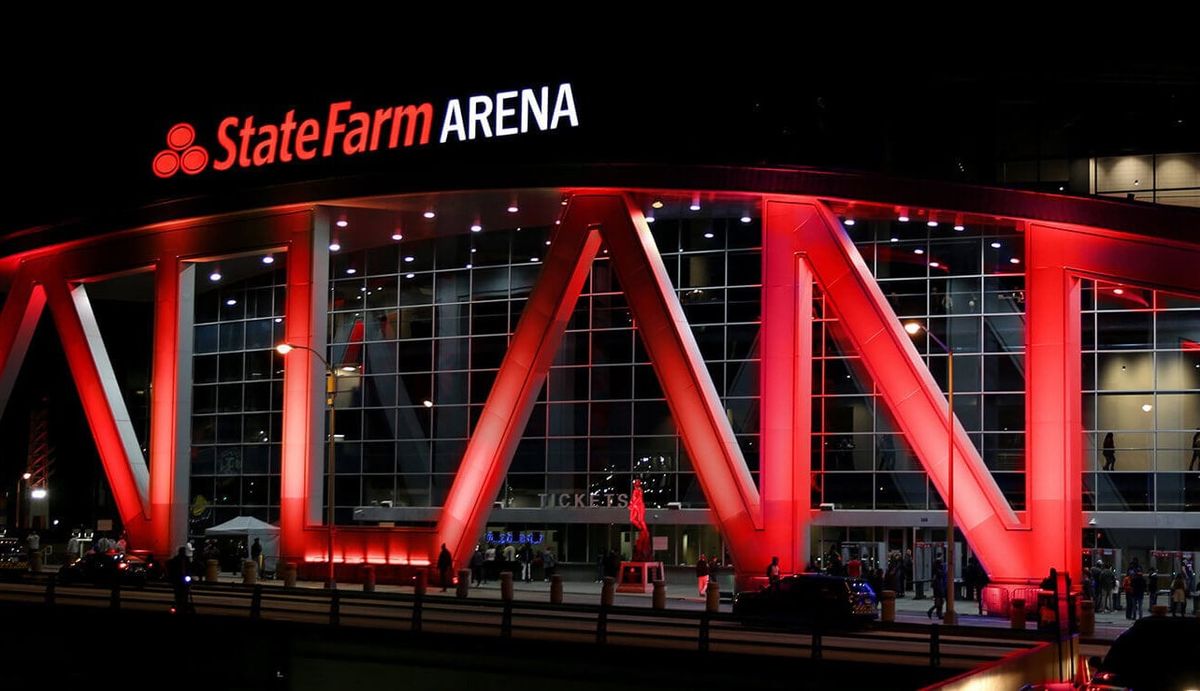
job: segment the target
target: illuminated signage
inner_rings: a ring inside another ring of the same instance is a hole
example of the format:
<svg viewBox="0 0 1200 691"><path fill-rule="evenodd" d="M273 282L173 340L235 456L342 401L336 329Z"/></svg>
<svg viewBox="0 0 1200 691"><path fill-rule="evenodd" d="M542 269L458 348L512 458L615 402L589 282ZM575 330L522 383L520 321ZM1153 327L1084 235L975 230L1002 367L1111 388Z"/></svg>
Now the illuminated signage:
<svg viewBox="0 0 1200 691"><path fill-rule="evenodd" d="M602 494L598 493L588 494L578 493L574 494L564 493L538 493L541 508L553 507L564 508L620 507L628 507L629 495L625 493L618 494L614 493Z"/></svg>
<svg viewBox="0 0 1200 691"><path fill-rule="evenodd" d="M253 115L224 117L215 131L216 152L211 161L212 170L245 169L317 159L326 159L429 144L435 121L441 122L437 144L471 141L579 126L579 119L570 83L563 83L554 88L545 86L451 99L439 110L431 102L376 108L356 109L352 101L334 102L321 117L301 117L291 108L277 121L266 121ZM152 171L160 178L170 178L180 171L190 176L203 172L211 163L208 149L196 143L196 129L189 123L178 123L169 129L166 138L167 148L159 152L152 161Z"/></svg>

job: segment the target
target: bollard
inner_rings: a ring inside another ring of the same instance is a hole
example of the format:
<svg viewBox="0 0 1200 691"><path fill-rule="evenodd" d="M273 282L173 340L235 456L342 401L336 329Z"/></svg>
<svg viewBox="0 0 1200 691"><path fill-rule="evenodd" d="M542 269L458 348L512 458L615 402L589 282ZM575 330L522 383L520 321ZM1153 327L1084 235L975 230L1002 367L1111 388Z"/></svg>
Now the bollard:
<svg viewBox="0 0 1200 691"><path fill-rule="evenodd" d="M1095 615L1094 602L1089 599L1084 599L1079 601L1079 615L1078 619L1079 625L1079 633L1081 637L1090 637L1094 635L1095 631Z"/></svg>
<svg viewBox="0 0 1200 691"><path fill-rule="evenodd" d="M363 592L375 592L376 588L376 576L375 567L372 565L363 565Z"/></svg>
<svg viewBox="0 0 1200 691"><path fill-rule="evenodd" d="M1024 630L1026 618L1025 605L1025 600L1022 598L1013 598L1010 603L1011 607L1010 612L1010 628L1015 629Z"/></svg>
<svg viewBox="0 0 1200 691"><path fill-rule="evenodd" d="M1151 616L1158 617L1166 617L1168 613L1168 607L1165 605L1152 605L1150 609Z"/></svg>
<svg viewBox="0 0 1200 691"><path fill-rule="evenodd" d="M501 599L504 601L512 601L513 597L513 575L511 571L506 571L501 573L500 577L501 595Z"/></svg>
<svg viewBox="0 0 1200 691"><path fill-rule="evenodd" d="M284 587L291 588L296 587L297 579L298 567L295 562L286 562L283 571L283 575Z"/></svg>
<svg viewBox="0 0 1200 691"><path fill-rule="evenodd" d="M563 585L562 576L559 574L555 574L551 577L550 592L550 604L563 604Z"/></svg>
<svg viewBox="0 0 1200 691"><path fill-rule="evenodd" d="M719 612L720 598L720 593L719 586L716 580L709 580L706 591L706 604L705 611L712 613Z"/></svg>
<svg viewBox="0 0 1200 691"><path fill-rule="evenodd" d="M414 594L422 597L426 595L428 578L428 571L424 569L416 571L414 582Z"/></svg>
<svg viewBox="0 0 1200 691"><path fill-rule="evenodd" d="M615 579L612 577L604 577L601 593L601 605L605 607L609 607L613 606L615 589Z"/></svg>
<svg viewBox="0 0 1200 691"><path fill-rule="evenodd" d="M257 563L253 560L244 560L242 567L242 581L244 585L254 585L258 582Z"/></svg>
<svg viewBox="0 0 1200 691"><path fill-rule="evenodd" d="M658 610L666 609L666 584L664 580L656 580L653 583L652 608Z"/></svg>
<svg viewBox="0 0 1200 691"><path fill-rule="evenodd" d="M892 590L883 590L881 594L881 621L886 622L895 622L896 600L896 592Z"/></svg>
<svg viewBox="0 0 1200 691"><path fill-rule="evenodd" d="M41 573L43 568L43 555L40 549L32 552L29 563L30 565L30 571L36 574Z"/></svg>
<svg viewBox="0 0 1200 691"><path fill-rule="evenodd" d="M462 599L467 598L469 594L470 584L470 573L469 569L463 569L458 572L458 576L456 590L456 597Z"/></svg>
<svg viewBox="0 0 1200 691"><path fill-rule="evenodd" d="M213 558L206 561L205 580L206 583L214 583L218 582L219 572L219 562Z"/></svg>

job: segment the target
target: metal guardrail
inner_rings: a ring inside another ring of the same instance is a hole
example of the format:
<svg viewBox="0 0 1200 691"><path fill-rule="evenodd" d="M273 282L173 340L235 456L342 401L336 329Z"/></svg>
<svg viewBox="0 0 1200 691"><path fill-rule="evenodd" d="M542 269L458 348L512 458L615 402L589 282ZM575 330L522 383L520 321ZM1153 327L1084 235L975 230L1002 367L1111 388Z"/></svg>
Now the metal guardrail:
<svg viewBox="0 0 1200 691"><path fill-rule="evenodd" d="M716 648L761 654L793 654L806 651L811 659L822 659L828 653L877 651L882 643L901 644L885 651L888 656L911 659L913 663L939 667L948 662L976 663L997 659L1008 652L1032 647L1049 638L1026 631L880 622L863 631L778 625L774 620L741 618L728 613L582 604L555 604L523 600L503 600L399 593L323 590L265 585L192 583L190 593L195 615L236 616L254 619L287 619L339 626L379 626L418 633L431 626L451 631L469 626L475 636L490 619L498 637L543 635L608 645L614 637L629 645L662 644L708 652ZM173 605L173 590L165 584L151 583L141 587L76 585L59 586L53 577L32 577L22 582L27 600L53 607L71 603L119 610L123 605ZM13 593L0 583L0 596ZM44 587L42 594L27 586Z"/></svg>

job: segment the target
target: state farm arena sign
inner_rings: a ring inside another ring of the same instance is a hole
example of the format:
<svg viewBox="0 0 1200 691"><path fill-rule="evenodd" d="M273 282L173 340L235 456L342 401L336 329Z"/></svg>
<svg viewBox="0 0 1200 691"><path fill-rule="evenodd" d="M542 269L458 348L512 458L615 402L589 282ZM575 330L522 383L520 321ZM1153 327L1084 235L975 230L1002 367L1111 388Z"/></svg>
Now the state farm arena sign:
<svg viewBox="0 0 1200 691"><path fill-rule="evenodd" d="M352 101L333 102L321 117L304 117L291 108L276 122L257 121L254 115L224 117L215 128L215 154L199 141L195 126L185 122L171 126L166 135L167 148L157 153L151 162L154 175L167 179L179 172L194 176L211 167L216 172L354 155L430 144L435 123L439 124L437 144L495 138L580 126L571 84L563 83L555 87L545 86L451 99L439 110L432 102L356 110Z"/></svg>

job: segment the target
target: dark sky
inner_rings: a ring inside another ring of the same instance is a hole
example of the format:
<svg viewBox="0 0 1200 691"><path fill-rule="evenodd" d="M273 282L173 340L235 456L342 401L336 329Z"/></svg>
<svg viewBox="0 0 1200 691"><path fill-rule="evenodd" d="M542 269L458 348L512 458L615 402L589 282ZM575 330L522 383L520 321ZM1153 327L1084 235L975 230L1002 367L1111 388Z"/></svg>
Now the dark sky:
<svg viewBox="0 0 1200 691"><path fill-rule="evenodd" d="M358 161L300 165L221 179L164 183L150 175L150 162L171 123L189 121L210 138L221 116L254 114L270 122L292 107L319 117L333 100L348 99L365 106L401 104L568 81L574 83L582 127L568 135L486 143L457 150L439 150L418 165L469 165L476 162L552 160L556 162L627 161L809 165L877 171L907 176L991 183L1001 161L1200 148L1200 68L1196 59L1099 63L1084 54L1061 59L961 47L851 44L766 52L699 41L600 58L578 45L569 58L551 49L507 50L501 41L485 45L446 40L423 49L382 43L354 51L325 49L317 38L305 51L264 47L242 54L165 50L146 56L141 45L72 48L74 59L40 62L27 54L0 67L9 107L0 110L0 157L6 170L0 231L100 214L168 198L362 171Z"/></svg>

